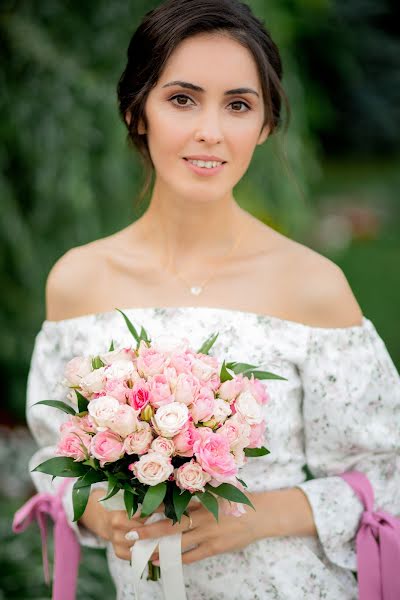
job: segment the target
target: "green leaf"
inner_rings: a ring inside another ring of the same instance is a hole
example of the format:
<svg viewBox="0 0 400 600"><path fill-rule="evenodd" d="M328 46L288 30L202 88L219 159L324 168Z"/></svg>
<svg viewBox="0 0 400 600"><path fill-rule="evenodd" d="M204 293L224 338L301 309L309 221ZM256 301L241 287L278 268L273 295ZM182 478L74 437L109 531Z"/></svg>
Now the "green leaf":
<svg viewBox="0 0 400 600"><path fill-rule="evenodd" d="M271 372L260 370L258 366L245 363L239 363L234 361L226 364L227 368L232 370L236 374L242 373L247 376L251 376L251 374L254 374L254 377L260 379L272 379L287 380L287 378L274 374Z"/></svg>
<svg viewBox="0 0 400 600"><path fill-rule="evenodd" d="M167 486L165 482L162 482L154 486L149 486L143 500L141 513L140 517L145 517L153 513L159 506L162 502L166 494Z"/></svg>
<svg viewBox="0 0 400 600"><path fill-rule="evenodd" d="M230 369L236 374L242 373L244 371L254 368L259 368L255 365L244 363L233 362L226 363L226 367Z"/></svg>
<svg viewBox="0 0 400 600"><path fill-rule="evenodd" d="M92 367L94 370L98 369L104 366L106 364L101 360L100 356L94 356L91 361Z"/></svg>
<svg viewBox="0 0 400 600"><path fill-rule="evenodd" d="M73 458L69 457L54 457L36 466L32 471L36 471L46 473L54 476L65 477L79 477L85 475L91 467L82 464L82 462L75 462Z"/></svg>
<svg viewBox="0 0 400 600"><path fill-rule="evenodd" d="M113 339L112 339L108 352L114 351L114 344Z"/></svg>
<svg viewBox="0 0 400 600"><path fill-rule="evenodd" d="M120 312L123 316L127 325L128 328L134 338L137 342L139 345L141 339L135 328L129 319L122 310L121 310L117 308L115 309Z"/></svg>
<svg viewBox="0 0 400 600"><path fill-rule="evenodd" d="M197 493L195 494L199 499L205 508L207 508L214 516L218 523L218 502L214 495L207 491L206 491L202 493Z"/></svg>
<svg viewBox="0 0 400 600"><path fill-rule="evenodd" d="M107 474L108 483L108 487L106 495L98 501L103 501L110 498L116 494L121 488L121 486L118 481L116 477L115 476L111 474Z"/></svg>
<svg viewBox="0 0 400 600"><path fill-rule="evenodd" d="M246 483L241 479L237 477L236 478L244 487L248 487Z"/></svg>
<svg viewBox="0 0 400 600"><path fill-rule="evenodd" d="M254 457L263 456L269 454L270 452L268 449L263 446L259 448L245 448L244 450L245 456L250 457Z"/></svg>
<svg viewBox="0 0 400 600"><path fill-rule="evenodd" d="M197 353L209 354L208 353L209 351L215 342L219 334L220 333L215 333L217 334L211 334L197 351Z"/></svg>
<svg viewBox="0 0 400 600"><path fill-rule="evenodd" d="M151 341L146 331L142 325L141 327L140 338L147 342L149 345Z"/></svg>
<svg viewBox="0 0 400 600"><path fill-rule="evenodd" d="M107 480L106 476L103 472L99 471L90 470L83 476L78 479L75 485L77 489L78 488L93 485L91 484L95 483Z"/></svg>
<svg viewBox="0 0 400 600"><path fill-rule="evenodd" d="M86 461L82 461L82 464L91 466L94 470L98 470L99 468L99 461L93 457L89 457L91 458L84 460ZM105 474L104 477L106 478Z"/></svg>
<svg viewBox="0 0 400 600"><path fill-rule="evenodd" d="M87 411L89 402L87 398L86 398L77 390L75 390L76 395L77 397L78 405L78 409L79 413L81 413Z"/></svg>
<svg viewBox="0 0 400 600"><path fill-rule="evenodd" d="M233 485L228 483L224 483L216 487L211 486L208 484L205 486L207 490L212 492L232 502L239 502L250 506L254 508L253 504L247 496L243 492Z"/></svg>
<svg viewBox="0 0 400 600"><path fill-rule="evenodd" d="M38 404L42 404L57 408L67 413L72 415L76 415L76 412L72 407L65 403L61 401L53 400L43 400L38 402L33 405L34 406Z"/></svg>
<svg viewBox="0 0 400 600"><path fill-rule="evenodd" d="M128 518L131 519L133 515L136 511L138 506L137 496L130 492L126 490L124 492L124 501L127 512Z"/></svg>
<svg viewBox="0 0 400 600"><path fill-rule="evenodd" d="M272 373L267 371L257 370L247 370L242 372L245 376L250 376L253 374L255 378L260 379L270 379L283 380L287 381L287 378Z"/></svg>
<svg viewBox="0 0 400 600"><path fill-rule="evenodd" d="M74 485L72 491L72 498L74 513L73 521L76 521L81 518L86 508L88 501L91 489L90 485L84 486L77 485L81 482L78 480Z"/></svg>
<svg viewBox="0 0 400 600"><path fill-rule="evenodd" d="M221 383L225 381L233 379L233 377L228 371L226 368L225 361L223 361L223 363L221 367L220 376Z"/></svg>
<svg viewBox="0 0 400 600"><path fill-rule="evenodd" d="M189 491L185 490L180 493L181 491L178 486L174 485L173 490L173 503L175 510L176 515L179 522L183 513L184 513L192 497L192 495Z"/></svg>

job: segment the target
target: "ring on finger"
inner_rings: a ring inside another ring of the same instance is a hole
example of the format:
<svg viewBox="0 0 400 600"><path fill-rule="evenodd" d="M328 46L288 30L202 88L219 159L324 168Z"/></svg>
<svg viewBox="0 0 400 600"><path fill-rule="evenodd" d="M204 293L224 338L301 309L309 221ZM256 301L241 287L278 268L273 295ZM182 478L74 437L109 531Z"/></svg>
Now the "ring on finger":
<svg viewBox="0 0 400 600"><path fill-rule="evenodd" d="M189 521L189 525L188 530L191 530L193 527L193 521L192 516L190 512L188 512Z"/></svg>

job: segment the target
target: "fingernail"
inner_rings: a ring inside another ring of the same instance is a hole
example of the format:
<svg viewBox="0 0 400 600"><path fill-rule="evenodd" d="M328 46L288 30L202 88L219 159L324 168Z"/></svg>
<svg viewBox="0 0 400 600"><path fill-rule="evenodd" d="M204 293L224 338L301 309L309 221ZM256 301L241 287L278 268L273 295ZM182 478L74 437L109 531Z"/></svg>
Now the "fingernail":
<svg viewBox="0 0 400 600"><path fill-rule="evenodd" d="M126 533L125 538L129 541L139 540L139 535L137 531L135 530L133 530Z"/></svg>

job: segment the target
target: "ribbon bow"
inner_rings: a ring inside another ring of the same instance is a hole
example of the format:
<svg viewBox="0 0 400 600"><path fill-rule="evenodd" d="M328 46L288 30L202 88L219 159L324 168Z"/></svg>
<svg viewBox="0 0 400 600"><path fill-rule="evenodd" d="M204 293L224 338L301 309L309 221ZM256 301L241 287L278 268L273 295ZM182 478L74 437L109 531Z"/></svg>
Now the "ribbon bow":
<svg viewBox="0 0 400 600"><path fill-rule="evenodd" d="M374 499L373 489L368 479L362 472L352 471L340 475L353 489L365 507L356 536L356 544L359 596L360 600L398 600L400 596L400 520L382 510L373 511Z"/></svg>
<svg viewBox="0 0 400 600"><path fill-rule="evenodd" d="M54 524L54 555L52 600L75 600L80 557L80 545L75 533L68 523L62 501L62 495L70 480L66 479L60 485L56 494L44 493L38 493L31 498L15 513L12 525L13 533L21 533L30 525L33 520L37 521L39 526L42 540L42 549L43 565L45 582L50 585L49 568L47 546L47 536L46 517L50 516Z"/></svg>

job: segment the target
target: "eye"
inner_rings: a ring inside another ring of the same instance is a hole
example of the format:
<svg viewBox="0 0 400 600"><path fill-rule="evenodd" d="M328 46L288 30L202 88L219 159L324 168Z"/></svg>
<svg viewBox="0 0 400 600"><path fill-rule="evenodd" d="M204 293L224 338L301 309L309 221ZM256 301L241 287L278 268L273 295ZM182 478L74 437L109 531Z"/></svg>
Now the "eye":
<svg viewBox="0 0 400 600"><path fill-rule="evenodd" d="M177 94L175 95L168 100L176 106L183 108L187 108L190 104L180 102L178 99L188 100L192 100L190 98L184 94ZM232 102L231 101L230 106L238 105L242 105L247 109L245 110L237 110L233 109L233 112L239 112L237 113L247 112L251 110L251 108L248 104L243 101L239 100L236 100ZM171 102L176 99L178 103Z"/></svg>
<svg viewBox="0 0 400 600"><path fill-rule="evenodd" d="M236 100L236 101L231 102L230 106L237 105L242 105L246 107L246 110L242 111L243 110L235 110L232 112L247 112L251 109L249 105L243 101Z"/></svg>
<svg viewBox="0 0 400 600"><path fill-rule="evenodd" d="M177 94L169 99L170 103L171 102L176 99L181 98L188 100L192 100L189 97L183 94ZM178 102L178 104L172 103L179 107L185 108L189 105L187 103L183 104Z"/></svg>

